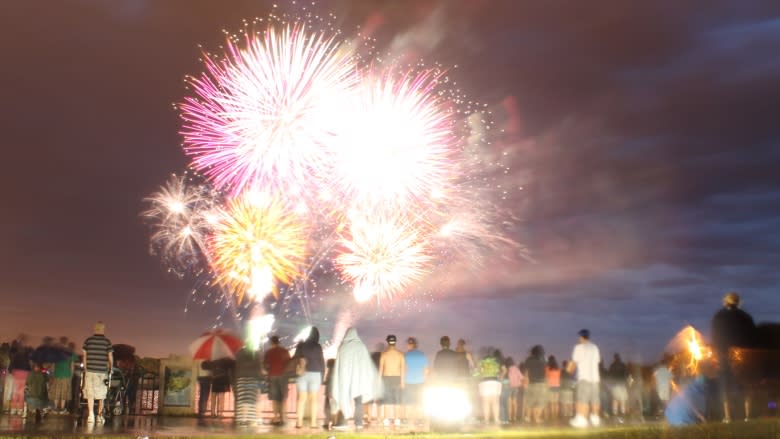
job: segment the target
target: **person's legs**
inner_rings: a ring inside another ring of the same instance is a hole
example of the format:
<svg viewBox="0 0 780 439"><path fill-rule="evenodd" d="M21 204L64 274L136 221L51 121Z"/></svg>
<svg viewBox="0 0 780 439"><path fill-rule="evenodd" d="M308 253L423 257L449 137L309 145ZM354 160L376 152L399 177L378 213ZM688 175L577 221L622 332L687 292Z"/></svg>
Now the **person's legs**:
<svg viewBox="0 0 780 439"><path fill-rule="evenodd" d="M357 428L363 428L363 409L362 398L363 397L359 396L354 399L355 408L354 411L354 423Z"/></svg>
<svg viewBox="0 0 780 439"><path fill-rule="evenodd" d="M310 414L311 418L310 425L314 429L317 425L318 393L312 392L307 395L310 401Z"/></svg>
<svg viewBox="0 0 780 439"><path fill-rule="evenodd" d="M307 397L308 393L299 390L298 393L297 406L296 410L297 416L296 428L302 427L305 412L306 404Z"/></svg>

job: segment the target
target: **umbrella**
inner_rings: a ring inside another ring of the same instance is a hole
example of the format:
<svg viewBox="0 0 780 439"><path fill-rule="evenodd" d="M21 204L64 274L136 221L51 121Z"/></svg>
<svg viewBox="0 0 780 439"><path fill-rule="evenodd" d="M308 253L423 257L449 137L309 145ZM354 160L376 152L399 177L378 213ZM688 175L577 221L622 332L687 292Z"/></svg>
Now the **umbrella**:
<svg viewBox="0 0 780 439"><path fill-rule="evenodd" d="M59 347L51 345L41 345L33 351L30 357L33 361L40 364L47 363L56 363L64 360L70 357L72 353Z"/></svg>
<svg viewBox="0 0 780 439"><path fill-rule="evenodd" d="M116 361L123 361L132 362L134 359L135 347L125 344L117 344L113 346L113 356Z"/></svg>
<svg viewBox="0 0 780 439"><path fill-rule="evenodd" d="M208 360L213 360L223 358L235 358L235 354L243 345L243 341L238 337L228 332L221 330L216 330L205 333L191 343L189 349L193 356L193 359Z"/></svg>

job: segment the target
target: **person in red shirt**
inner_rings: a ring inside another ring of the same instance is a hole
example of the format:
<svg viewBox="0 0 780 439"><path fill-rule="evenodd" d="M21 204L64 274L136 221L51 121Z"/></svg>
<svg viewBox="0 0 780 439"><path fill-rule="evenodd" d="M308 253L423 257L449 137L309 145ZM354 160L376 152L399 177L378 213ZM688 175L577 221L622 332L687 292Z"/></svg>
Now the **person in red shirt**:
<svg viewBox="0 0 780 439"><path fill-rule="evenodd" d="M279 337L275 335L270 338L272 346L265 354L264 365L267 371L269 380L268 398L272 401L273 407L273 425L284 425L283 407L287 397L289 377L285 373L291 358L289 352L280 345Z"/></svg>

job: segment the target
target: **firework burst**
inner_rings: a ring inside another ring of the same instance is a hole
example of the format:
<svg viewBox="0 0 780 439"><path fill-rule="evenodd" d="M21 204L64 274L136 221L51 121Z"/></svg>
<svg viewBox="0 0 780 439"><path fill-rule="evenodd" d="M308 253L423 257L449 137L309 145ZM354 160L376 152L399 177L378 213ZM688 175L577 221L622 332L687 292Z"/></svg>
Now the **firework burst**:
<svg viewBox="0 0 780 439"><path fill-rule="evenodd" d="M341 239L341 243L345 251L336 256L335 262L341 273L343 279L354 284L354 296L357 301L362 302L374 297L379 301L383 299L389 300L405 291L414 282L421 279L428 271L428 265L431 259L426 250L425 242L419 231L412 226L408 218L372 216L353 218L349 227L349 233Z"/></svg>
<svg viewBox="0 0 780 439"><path fill-rule="evenodd" d="M454 149L451 113L434 91L438 83L439 74L431 70L418 73L397 74L392 71L381 74L369 72L364 77L360 89L350 106L349 116L340 121L345 127L339 130L339 142L336 148L335 161L337 192L343 194L353 205L394 208L411 203L425 203L445 193L449 184Z"/></svg>
<svg viewBox="0 0 780 439"><path fill-rule="evenodd" d="M274 291L276 282L290 283L299 272L301 265L305 259L305 228L291 209L279 198L271 195L259 193L252 193L231 200L221 215L209 244L212 264L216 273L216 280L235 296L239 303L247 295L253 298L261 298Z"/></svg>
<svg viewBox="0 0 780 439"><path fill-rule="evenodd" d="M153 231L150 240L150 248L152 253L160 255L170 269L180 275L200 265L204 260L205 241L214 224L213 210L216 204L217 194L206 185L194 183L189 176L177 176L173 174L165 186L145 200L151 207L141 215L150 223Z"/></svg>
<svg viewBox="0 0 780 439"><path fill-rule="evenodd" d="M327 167L334 118L342 117L339 105L351 92L356 82L355 68L350 51L333 39L317 33L308 33L303 26L288 27L279 31L272 26L260 35L247 34L244 48L228 40L226 57L220 61L206 56L207 74L189 81L196 95L186 99L180 107L184 124L182 130L186 153L191 156L193 167L205 173L217 188L224 188L234 195L256 187L273 188L281 193L305 194L313 176L321 175Z"/></svg>

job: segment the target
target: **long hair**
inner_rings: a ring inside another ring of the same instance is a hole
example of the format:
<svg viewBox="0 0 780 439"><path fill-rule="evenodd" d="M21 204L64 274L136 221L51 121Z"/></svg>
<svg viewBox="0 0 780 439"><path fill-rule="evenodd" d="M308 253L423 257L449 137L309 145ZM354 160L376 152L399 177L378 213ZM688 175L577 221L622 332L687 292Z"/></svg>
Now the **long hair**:
<svg viewBox="0 0 780 439"><path fill-rule="evenodd" d="M547 365L549 369L554 370L558 370L559 368L558 363L554 355L549 355Z"/></svg>

